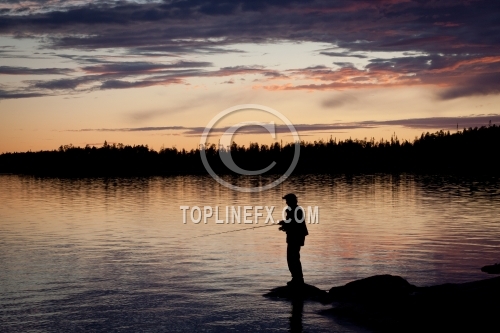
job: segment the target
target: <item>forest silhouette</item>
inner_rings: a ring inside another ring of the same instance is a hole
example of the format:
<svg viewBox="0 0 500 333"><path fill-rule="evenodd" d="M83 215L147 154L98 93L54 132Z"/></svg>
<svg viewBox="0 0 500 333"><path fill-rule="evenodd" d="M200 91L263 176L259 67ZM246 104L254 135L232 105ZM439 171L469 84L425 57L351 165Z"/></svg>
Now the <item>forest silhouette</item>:
<svg viewBox="0 0 500 333"><path fill-rule="evenodd" d="M411 142L406 140L401 141L394 135L388 140L366 140L350 139L338 141L332 138L326 141L300 142L300 159L294 171L295 174L326 173L336 174L341 173L353 174L360 173L414 173L494 175L500 174L500 127L496 125L485 127L464 129L455 133L441 131L423 134ZM200 153L204 152L211 167L218 174L233 174L222 162L219 154L230 154L235 163L241 168L247 170L261 170L275 161L276 165L266 174L283 174L289 167L294 155L295 143L266 145L251 143L248 147L240 146L235 143L227 147L219 147L213 144L190 150L171 148L162 148L158 152L145 145L108 144L106 141L102 147L88 146L83 148L70 145L60 146L58 150L49 151L4 153L0 155L0 173L29 174L33 175L66 177L109 176L138 176L196 174L208 174L200 158Z"/></svg>

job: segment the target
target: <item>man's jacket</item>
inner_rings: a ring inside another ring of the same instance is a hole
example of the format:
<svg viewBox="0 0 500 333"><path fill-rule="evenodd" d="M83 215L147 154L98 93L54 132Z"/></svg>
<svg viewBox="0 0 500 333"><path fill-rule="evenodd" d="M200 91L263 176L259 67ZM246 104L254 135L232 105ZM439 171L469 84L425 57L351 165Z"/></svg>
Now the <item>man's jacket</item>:
<svg viewBox="0 0 500 333"><path fill-rule="evenodd" d="M286 220L291 221L287 223L285 222L283 227L287 235L286 241L290 244L294 244L302 246L304 245L305 238L308 234L306 223L304 217L304 213L302 209L298 208L295 215L295 210L298 206L295 207L289 207L286 213ZM296 214L297 218L294 218Z"/></svg>

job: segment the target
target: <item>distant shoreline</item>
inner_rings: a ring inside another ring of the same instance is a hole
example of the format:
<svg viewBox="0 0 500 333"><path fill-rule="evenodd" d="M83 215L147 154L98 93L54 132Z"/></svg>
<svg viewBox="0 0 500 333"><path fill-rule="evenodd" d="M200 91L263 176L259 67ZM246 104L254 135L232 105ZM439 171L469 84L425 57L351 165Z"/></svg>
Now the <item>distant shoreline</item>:
<svg viewBox="0 0 500 333"><path fill-rule="evenodd" d="M456 133L444 132L426 133L412 142L399 140L396 136L389 141L383 141L350 139L342 141L332 140L300 143L300 157L293 174L366 174L383 173L387 174L400 173L453 175L500 175L500 160L497 158L500 152L500 126L495 125L487 127L465 129ZM168 148L157 151L151 149L146 145L128 146L121 144L108 145L106 141L102 147L88 146L83 148L70 145L60 146L58 150L20 153L5 153L0 155L0 174L18 174L63 177L110 177L133 176L200 175L208 174L201 160L200 153L204 152L211 167L219 175L236 175L221 162L220 154L228 154L240 168L247 170L262 170L275 161L275 166L264 175L282 174L289 168L294 156L296 146L292 143L282 146L277 143L270 146L251 143L249 147L239 146L235 143L228 147L218 147L214 144L208 145L202 149L182 150Z"/></svg>

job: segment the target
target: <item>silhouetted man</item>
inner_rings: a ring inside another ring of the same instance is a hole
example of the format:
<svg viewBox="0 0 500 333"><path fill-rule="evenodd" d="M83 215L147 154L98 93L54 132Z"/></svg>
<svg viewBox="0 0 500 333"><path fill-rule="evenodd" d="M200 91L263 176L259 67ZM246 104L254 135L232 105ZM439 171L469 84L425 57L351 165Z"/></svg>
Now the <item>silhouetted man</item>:
<svg viewBox="0 0 500 333"><path fill-rule="evenodd" d="M304 246L305 238L308 234L308 231L305 222L303 210L298 205L298 201L296 195L291 193L284 196L287 205L286 220L279 222L280 226L279 230L286 232L287 236L286 240L287 242L287 261L290 272L292 276L292 280L287 283L290 286L299 286L304 284L301 261L300 263L300 250L301 246Z"/></svg>

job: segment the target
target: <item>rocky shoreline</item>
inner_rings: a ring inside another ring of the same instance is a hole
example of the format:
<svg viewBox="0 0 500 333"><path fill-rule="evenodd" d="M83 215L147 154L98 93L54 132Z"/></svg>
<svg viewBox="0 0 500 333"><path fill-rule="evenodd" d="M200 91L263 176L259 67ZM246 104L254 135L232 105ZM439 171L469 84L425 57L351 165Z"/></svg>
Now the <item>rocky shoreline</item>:
<svg viewBox="0 0 500 333"><path fill-rule="evenodd" d="M295 300L299 299L320 302L324 304L332 304L331 308L322 311L323 314L379 332L442 332L455 331L459 332L470 331L497 331L500 324L498 317L500 310L500 277L459 284L446 284L424 287L418 287L408 283L403 277L388 275L378 275L351 282L343 286L333 287L328 292L307 284L300 288L278 287L265 294L265 297Z"/></svg>

